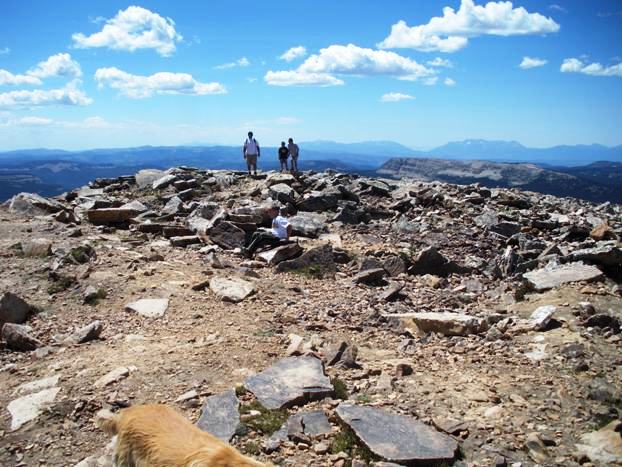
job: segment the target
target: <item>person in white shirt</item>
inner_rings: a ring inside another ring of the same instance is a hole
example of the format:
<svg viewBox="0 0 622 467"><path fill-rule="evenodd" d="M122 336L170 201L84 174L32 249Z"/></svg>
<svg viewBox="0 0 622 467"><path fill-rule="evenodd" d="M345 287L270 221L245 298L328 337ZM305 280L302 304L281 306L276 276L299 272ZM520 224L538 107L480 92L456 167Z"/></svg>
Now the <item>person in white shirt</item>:
<svg viewBox="0 0 622 467"><path fill-rule="evenodd" d="M272 227L270 231L262 230L258 230L252 234L250 243L247 247L242 249L242 253L247 257L252 257L256 250L260 247L266 245L276 245L285 240L289 240L292 231L292 227L288 219L280 214L280 209L278 205L272 205L266 211L272 220Z"/></svg>
<svg viewBox="0 0 622 467"><path fill-rule="evenodd" d="M253 136L253 132L249 130L248 137L243 146L243 152L244 158L247 162L248 174L251 175L251 171L253 171L255 176L257 175L257 160L260 155L260 149L259 144Z"/></svg>

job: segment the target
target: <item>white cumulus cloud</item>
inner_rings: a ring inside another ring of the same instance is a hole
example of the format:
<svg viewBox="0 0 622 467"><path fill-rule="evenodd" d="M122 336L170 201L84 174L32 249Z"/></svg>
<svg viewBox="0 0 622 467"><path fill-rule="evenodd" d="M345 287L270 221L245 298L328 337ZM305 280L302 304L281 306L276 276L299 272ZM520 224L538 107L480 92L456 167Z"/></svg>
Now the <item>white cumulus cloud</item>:
<svg viewBox="0 0 622 467"><path fill-rule="evenodd" d="M340 77L347 76L363 76L380 75L391 76L403 80L414 81L423 78L435 76L436 71L425 67L415 61L392 52L359 47L353 44L345 45L332 45L309 57L295 70L277 71L268 71L263 79L269 84L280 86L305 85L330 86L345 84Z"/></svg>
<svg viewBox="0 0 622 467"><path fill-rule="evenodd" d="M453 64L450 60L444 59L440 57L437 57L432 60L426 62L427 65L433 67L439 67L452 68Z"/></svg>
<svg viewBox="0 0 622 467"><path fill-rule="evenodd" d="M124 10L120 10L115 17L107 20L101 31L95 33L88 36L82 33L76 33L72 35L74 48L88 48L105 47L116 50L121 50L133 52L138 49L153 49L162 56L170 56L176 51L176 43L183 39L181 35L176 32L174 21L170 18L165 18L147 9L137 6L131 6Z"/></svg>
<svg viewBox="0 0 622 467"><path fill-rule="evenodd" d="M445 77L444 83L446 86L450 86L451 87L456 85L456 81L451 78L447 77L446 79Z"/></svg>
<svg viewBox="0 0 622 467"><path fill-rule="evenodd" d="M0 86L5 85L37 85L41 84L41 80L35 77L27 75L16 75L6 70L0 69Z"/></svg>
<svg viewBox="0 0 622 467"><path fill-rule="evenodd" d="M292 47L282 54L279 58L288 62L292 61L298 58L306 56L307 52L306 48L303 46L298 46L296 47Z"/></svg>
<svg viewBox="0 0 622 467"><path fill-rule="evenodd" d="M19 90L2 93L0 93L0 108L13 109L47 106L82 106L91 104L94 101L86 95L82 90L77 89L73 83L59 89L37 90Z"/></svg>
<svg viewBox="0 0 622 467"><path fill-rule="evenodd" d="M227 92L225 87L218 82L202 83L195 80L190 74L182 73L161 72L148 76L134 75L123 71L115 67L97 69L94 77L100 88L107 86L119 90L121 94L127 97L137 99L150 97L156 94L179 94L192 95L223 94Z"/></svg>
<svg viewBox="0 0 622 467"><path fill-rule="evenodd" d="M216 69L227 69L237 67L246 67L250 65L250 61L245 57L243 57L235 61L227 63L213 67Z"/></svg>
<svg viewBox="0 0 622 467"><path fill-rule="evenodd" d="M560 72L571 73L580 73L593 76L618 77L622 77L622 62L615 65L605 66L597 62L588 64L577 58L566 58L563 62L560 68Z"/></svg>
<svg viewBox="0 0 622 467"><path fill-rule="evenodd" d="M398 102L404 100L411 100L415 99L415 97L411 95L402 93L392 92L391 93L387 93L381 96L380 101L383 102Z"/></svg>
<svg viewBox="0 0 622 467"><path fill-rule="evenodd" d="M522 69L529 69L538 67L542 67L548 63L548 61L544 59L536 58L525 56L522 60L519 66Z"/></svg>
<svg viewBox="0 0 622 467"><path fill-rule="evenodd" d="M390 35L377 46L384 49L393 48L411 48L426 52L437 51L448 53L455 52L465 47L468 43L469 38L485 35L507 36L551 33L559 30L560 26L552 19L537 13L531 13L522 7L515 8L510 1L489 2L485 6L475 5L474 0L462 0L460 7L457 11L450 7L444 7L442 16L433 18L426 24L410 27L402 20L392 26Z"/></svg>
<svg viewBox="0 0 622 467"><path fill-rule="evenodd" d="M80 77L82 74L80 66L76 61L71 58L70 54L66 53L60 53L51 56L46 60L38 63L38 65L27 72L28 75L34 77L44 79L44 78L60 76L64 77L75 78Z"/></svg>

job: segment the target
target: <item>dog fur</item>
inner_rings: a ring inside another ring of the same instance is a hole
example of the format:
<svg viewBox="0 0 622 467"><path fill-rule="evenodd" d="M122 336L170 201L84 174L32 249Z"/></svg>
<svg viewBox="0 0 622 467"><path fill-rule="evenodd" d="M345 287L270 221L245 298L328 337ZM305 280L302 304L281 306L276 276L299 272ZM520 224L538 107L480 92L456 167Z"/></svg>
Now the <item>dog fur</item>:
<svg viewBox="0 0 622 467"><path fill-rule="evenodd" d="M97 423L102 430L111 435L118 435L113 464L117 467L266 467L270 465L256 461L239 453L236 449L212 435L196 427L175 410L168 406L155 404L134 406L123 410L118 414L99 415Z"/></svg>

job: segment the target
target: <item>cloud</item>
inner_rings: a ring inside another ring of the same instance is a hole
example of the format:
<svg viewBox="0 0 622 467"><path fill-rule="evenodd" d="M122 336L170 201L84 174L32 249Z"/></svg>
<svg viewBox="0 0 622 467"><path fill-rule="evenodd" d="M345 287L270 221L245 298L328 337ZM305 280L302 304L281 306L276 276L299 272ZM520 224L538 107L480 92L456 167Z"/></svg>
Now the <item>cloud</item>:
<svg viewBox="0 0 622 467"><path fill-rule="evenodd" d="M0 55L8 55L11 51L12 50L8 47L3 47L5 48L0 48Z"/></svg>
<svg viewBox="0 0 622 467"><path fill-rule="evenodd" d="M176 32L174 20L165 18L147 9L137 6L131 6L124 10L120 10L115 17L107 20L102 30L89 36L79 33L72 34L74 48L89 48L106 47L110 49L128 51L132 52L139 49L153 49L162 56L170 56L176 51L176 43L182 41L182 36Z"/></svg>
<svg viewBox="0 0 622 467"><path fill-rule="evenodd" d="M520 68L525 70L538 67L542 67L548 63L548 61L544 59L536 58L526 56L524 57L523 57L522 61L519 65Z"/></svg>
<svg viewBox="0 0 622 467"><path fill-rule="evenodd" d="M202 83L195 80L190 74L182 73L161 72L148 76L133 75L114 67L109 68L101 68L97 70L94 77L101 89L107 85L112 88L120 91L121 95L135 99L151 97L155 94L179 94L192 95L223 94L227 92L225 87L218 82Z"/></svg>
<svg viewBox="0 0 622 467"><path fill-rule="evenodd" d="M622 77L622 63L606 67L597 62L588 64L577 58L566 58L563 62L560 68L560 72L571 73L580 73L593 76Z"/></svg>
<svg viewBox="0 0 622 467"><path fill-rule="evenodd" d="M352 44L345 45L332 45L309 57L296 70L280 71L268 71L263 79L269 84L280 86L305 85L331 86L344 84L343 80L336 76L366 76L379 75L390 76L403 80L414 81L423 78L434 76L437 71L425 67L415 61L392 52L362 48Z"/></svg>
<svg viewBox="0 0 622 467"><path fill-rule="evenodd" d="M24 117L18 120L18 125L25 126L47 126L53 123L52 119L33 116L28 117Z"/></svg>
<svg viewBox="0 0 622 467"><path fill-rule="evenodd" d="M415 97L411 95L407 94L392 92L391 93L387 93L381 96L380 101L383 102L398 102L404 100L411 100L415 99Z"/></svg>
<svg viewBox="0 0 622 467"><path fill-rule="evenodd" d="M306 56L307 52L306 48L303 46L298 46L296 47L292 47L282 54L279 58L288 62L292 61L298 58Z"/></svg>
<svg viewBox="0 0 622 467"><path fill-rule="evenodd" d="M427 65L433 67L438 67L453 68L453 64L450 60L439 58L441 57L437 57L434 59L426 62Z"/></svg>
<svg viewBox="0 0 622 467"><path fill-rule="evenodd" d="M41 80L35 77L27 75L16 75L6 70L0 69L0 86L5 85L38 85L42 83Z"/></svg>
<svg viewBox="0 0 622 467"><path fill-rule="evenodd" d="M51 56L46 60L38 63L38 65L27 72L27 75L38 78L44 79L44 78L60 76L64 77L75 78L82 76L80 65L71 58L70 54L66 53L60 53Z"/></svg>
<svg viewBox="0 0 622 467"><path fill-rule="evenodd" d="M438 82L438 78L437 76L434 76L424 79L423 84L427 86L434 86Z"/></svg>
<svg viewBox="0 0 622 467"><path fill-rule="evenodd" d="M547 7L551 10L558 11L563 13L567 13L568 11L567 9L560 5L556 4L552 4Z"/></svg>
<svg viewBox="0 0 622 467"><path fill-rule="evenodd" d="M246 67L250 65L250 61L245 57L243 57L233 62L227 63L213 67L216 69L227 69L237 67Z"/></svg>
<svg viewBox="0 0 622 467"><path fill-rule="evenodd" d="M55 120L48 118L33 116L29 116L18 119L10 119L0 126L25 127L50 127L70 129L98 129L113 128L114 126L103 118L98 116L89 117L79 121L71 121Z"/></svg>
<svg viewBox="0 0 622 467"><path fill-rule="evenodd" d="M537 13L530 13L523 7L514 8L511 1L488 2L485 6L475 5L473 0L462 0L460 7L457 11L450 7L444 7L442 17L434 17L426 24L410 27L402 20L392 26L390 35L377 46L382 49L397 48L411 48L426 52L437 51L448 53L455 52L467 46L469 38L485 35L506 36L538 34L557 32L560 27L554 20Z"/></svg>
<svg viewBox="0 0 622 467"><path fill-rule="evenodd" d="M445 77L444 84L447 86L452 87L456 85L456 81L451 78L447 77L446 79Z"/></svg>
<svg viewBox="0 0 622 467"><path fill-rule="evenodd" d="M83 91L76 88L75 83L72 83L60 89L38 90L19 90L2 93L0 93L0 108L9 109L15 109L45 106L83 106L91 104L94 101L86 95Z"/></svg>

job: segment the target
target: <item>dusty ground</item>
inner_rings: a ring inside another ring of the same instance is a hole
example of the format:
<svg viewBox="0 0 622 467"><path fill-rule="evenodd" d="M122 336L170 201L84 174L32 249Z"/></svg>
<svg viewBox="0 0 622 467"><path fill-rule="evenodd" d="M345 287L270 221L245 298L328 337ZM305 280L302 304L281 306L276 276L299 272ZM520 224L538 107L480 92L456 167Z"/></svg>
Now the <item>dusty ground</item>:
<svg viewBox="0 0 622 467"><path fill-rule="evenodd" d="M573 313L580 301L590 301L596 308L622 315L622 298L610 292L611 284L576 285L532 295L517 303L484 290L473 299L477 307L490 306L492 311L527 317L540 304L559 304L559 327L546 332L517 334L510 339L489 341L481 337L415 337L410 352L397 351L408 332L378 317L379 313L426 308L430 297L455 297L454 289L473 277L452 277L445 286L435 290L419 278L404 278L407 301L390 304L377 301L378 288L352 285L344 265L334 281L289 274L275 274L270 268L257 269L258 294L239 304L221 303L209 291L195 292L190 286L213 275L233 275L242 259L226 252L219 256L228 268L211 270L198 250L173 248L165 243L149 240L136 242L127 230L102 235L89 225L81 225L84 237L67 238L68 226L45 220L26 222L5 211L0 211L0 291L12 291L42 310L30 323L39 339L51 344L55 335L67 333L98 318L106 324L101 340L67 347L52 345L52 353L38 358L32 353L0 352L0 464L8 466L68 466L102 450L109 440L92 423L93 414L101 408L153 402L172 403L193 421L198 418L203 397L231 387L285 355L289 332L330 342L344 339L359 346L359 370L328 370L346 382L351 399L409 413L440 427L463 424L452 431L460 441L466 465L490 465L500 455L523 466L535 464L525 445L528 434L536 432L549 443L546 465L572 465L577 437L620 415L614 403L590 399L590 385L599 377L619 387L622 380L620 338L596 333L577 325ZM77 274L80 283L54 295L48 294L48 258L20 258L10 247L25 238L51 238L55 249L68 249L86 240L95 247L98 258L89 265L63 267L63 274ZM44 414L15 432L8 431L10 418L6 408L20 384L56 374L61 376L59 397ZM270 456L259 453L256 457L289 465L333 465L334 458L289 444ZM148 319L124 311L124 305L140 298L170 298L170 307L162 319ZM130 376L101 390L93 387L94 381L116 367L135 365ZM413 375L396 378L393 388L378 388L379 372L393 376L396 363L407 362L413 367ZM88 284L106 289L107 297L94 305L83 305L82 291ZM584 345L584 356L569 359L560 351L573 341ZM355 233L341 232L346 248L363 251ZM177 404L174 399L194 388L200 399ZM238 447L264 438L253 433L237 441ZM544 351L545 358L536 362L525 355L534 350ZM146 261L153 252L161 253L165 261ZM586 362L587 371L576 371L579 362Z"/></svg>

